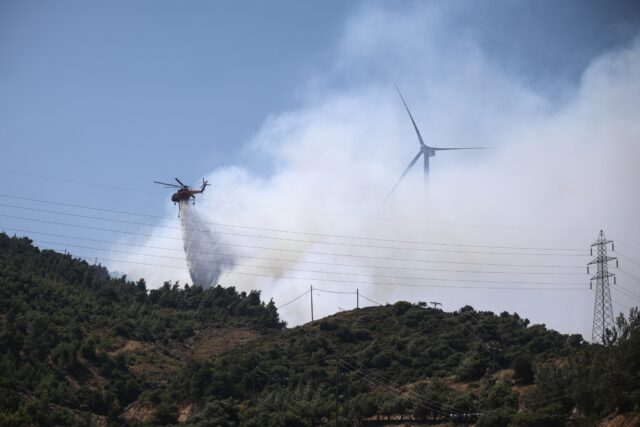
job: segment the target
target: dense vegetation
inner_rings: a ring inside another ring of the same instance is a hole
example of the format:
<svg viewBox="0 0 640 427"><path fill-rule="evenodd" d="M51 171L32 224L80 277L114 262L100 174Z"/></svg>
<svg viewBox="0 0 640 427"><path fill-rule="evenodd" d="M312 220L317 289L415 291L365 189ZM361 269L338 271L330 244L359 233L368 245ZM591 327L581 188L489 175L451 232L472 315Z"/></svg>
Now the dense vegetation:
<svg viewBox="0 0 640 427"><path fill-rule="evenodd" d="M209 290L167 283L159 289L147 291L145 281L131 282L125 278L111 279L105 269L59 253L34 248L29 240L0 236L0 425L76 425L138 423L164 425L177 423L181 412L187 424L203 426L306 426L333 423L337 412L342 425L362 425L366 419L397 417L434 421L471 420L481 426L563 426L569 418L577 425L592 425L610 412L640 411L640 315L633 309L628 318L621 317L606 346L586 344L579 335L563 335L510 313L479 312L468 306L452 314L404 302L343 313L300 327L284 330L274 304L261 302L259 292L239 293L234 289L218 287ZM199 353L198 342L223 330L250 336L250 343L226 345L222 350ZM132 408L150 409L132 414Z"/></svg>
<svg viewBox="0 0 640 427"><path fill-rule="evenodd" d="M239 293L234 289L218 287L204 291L200 288L187 286L183 289L174 284L166 283L160 289L148 291L144 279L134 283L125 278L111 279L104 268L58 253L33 247L28 239L9 238L6 234L0 234L0 373L0 424L17 424L66 425L78 422L89 422L93 413L115 421L126 406L148 391L158 390L164 379L144 381L130 371L126 352L113 352L119 337L157 344L162 351L175 358L181 354L171 346L189 339L199 329L234 325L250 327L261 331L276 330L282 327L274 303L261 303L259 292Z"/></svg>
<svg viewBox="0 0 640 427"><path fill-rule="evenodd" d="M639 410L640 393L640 321L635 310L630 322L620 319L619 335L610 347L588 345L577 335L563 335L507 313L496 315L466 307L452 314L403 302L394 304L341 314L258 340L249 347L237 348L218 358L187 366L168 389L172 396L213 405L235 405L235 411L228 410L228 425L279 425L307 426L312 420L319 424L336 416L335 395L340 395L340 416L345 425L360 425L370 417L406 417L434 421L452 419L477 421L480 426L564 426L573 409L576 422L588 425L617 409L621 411ZM249 408L241 410L244 402L251 402Z"/></svg>

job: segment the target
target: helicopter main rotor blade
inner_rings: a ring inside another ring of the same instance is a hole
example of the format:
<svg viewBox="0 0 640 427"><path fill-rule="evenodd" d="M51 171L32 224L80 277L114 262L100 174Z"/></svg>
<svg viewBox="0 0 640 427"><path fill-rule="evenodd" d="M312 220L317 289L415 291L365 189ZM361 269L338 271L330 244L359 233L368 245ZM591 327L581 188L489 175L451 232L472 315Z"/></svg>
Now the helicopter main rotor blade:
<svg viewBox="0 0 640 427"><path fill-rule="evenodd" d="M430 147L434 150L437 151L456 150L468 150L487 149L491 149L491 147L458 147L446 148L434 147Z"/></svg>
<svg viewBox="0 0 640 427"><path fill-rule="evenodd" d="M178 188L181 187L175 184L161 182L157 181L153 181L154 183L163 185L169 187Z"/></svg>
<svg viewBox="0 0 640 427"><path fill-rule="evenodd" d="M189 187L187 186L181 182L178 178L175 178L176 181L183 187Z"/></svg>
<svg viewBox="0 0 640 427"><path fill-rule="evenodd" d="M384 200L385 203L387 199L388 199L395 190L400 183L410 170L415 164L423 153L420 151L412 160L404 171L398 180L387 195Z"/></svg>
<svg viewBox="0 0 640 427"><path fill-rule="evenodd" d="M397 85L395 85L395 87L407 111L409 115L417 135L421 146L425 146L425 144L422 137L420 132L408 107Z"/></svg>

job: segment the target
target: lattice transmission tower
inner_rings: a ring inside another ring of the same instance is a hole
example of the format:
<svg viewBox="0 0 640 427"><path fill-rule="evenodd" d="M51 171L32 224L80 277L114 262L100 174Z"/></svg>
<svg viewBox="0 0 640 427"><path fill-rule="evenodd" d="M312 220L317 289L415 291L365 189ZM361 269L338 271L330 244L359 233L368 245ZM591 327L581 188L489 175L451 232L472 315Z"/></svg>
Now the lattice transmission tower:
<svg viewBox="0 0 640 427"><path fill-rule="evenodd" d="M616 281L615 275L608 271L610 261L616 261L616 268L618 265L618 261L616 257L611 257L607 255L607 248L610 243L613 251L614 247L613 241L606 239L602 230L600 230L599 237L591 246L591 254L593 257L593 251L595 246L597 254L595 259L588 263L587 268L588 273L590 274L589 267L595 264L597 268L597 273L590 278L590 288L593 289L593 281L596 280L596 288L594 308L592 336L592 342L599 342L606 344L607 331L613 331L614 324L614 320L610 289L609 278L613 277L614 285Z"/></svg>

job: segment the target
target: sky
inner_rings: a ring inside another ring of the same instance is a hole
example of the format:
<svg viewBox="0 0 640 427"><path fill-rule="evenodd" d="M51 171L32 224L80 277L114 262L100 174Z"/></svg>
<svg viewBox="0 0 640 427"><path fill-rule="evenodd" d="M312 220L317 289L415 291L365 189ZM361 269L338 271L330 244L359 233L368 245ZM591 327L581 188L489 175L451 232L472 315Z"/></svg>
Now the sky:
<svg viewBox="0 0 640 427"><path fill-rule="evenodd" d="M209 228L215 250L199 250L206 263L232 258L218 282L244 290L259 289L280 307L313 286L316 317L354 307L356 289L375 302L438 301L449 311L467 304L483 310L516 312L536 323L590 338L594 296L584 264L590 261L588 249L601 227L615 243L621 266L612 294L616 313L640 303L640 204L637 193L640 153L640 8L635 1L524 2L504 1L359 2L169 2L2 1L0 11L0 229L31 237L39 245L87 257L133 279L145 277L152 288L167 280L190 282L176 207L169 201L170 193L151 182L179 178L194 185L204 177L212 184L190 209ZM492 150L438 153L426 183L416 167L385 203L384 197L418 149L417 139L393 84L399 86L428 144L439 146L489 146ZM310 320L308 294L279 310L291 326Z"/></svg>

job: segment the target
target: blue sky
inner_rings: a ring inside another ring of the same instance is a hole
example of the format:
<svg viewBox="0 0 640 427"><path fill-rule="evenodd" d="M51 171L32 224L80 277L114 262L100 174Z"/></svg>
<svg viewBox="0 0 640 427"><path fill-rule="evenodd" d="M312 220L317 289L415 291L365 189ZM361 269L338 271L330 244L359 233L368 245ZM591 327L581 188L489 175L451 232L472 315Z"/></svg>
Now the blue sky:
<svg viewBox="0 0 640 427"><path fill-rule="evenodd" d="M441 156L432 164L434 179L429 197L448 195L435 201L444 210L428 214L450 218L466 210L456 221L593 229L609 223L616 234L640 248L640 231L631 223L638 207L630 196L635 176L623 165L613 164L618 176L602 183L619 187L611 197L624 210L614 215L598 211L576 217L576 213L589 211L587 171L595 165L587 153L570 156L571 142L585 135L583 113L601 100L600 115L623 105L614 94L635 91L631 65L640 26L640 7L636 1L503 1L461 2L257 1L181 2L159 1L0 1L0 176L0 227L120 242L124 237L95 228L118 229L140 234L154 233L167 224L146 218L151 227L122 222L114 224L50 212L108 216L112 214L17 199L6 195L173 218L176 213L167 198L171 195L151 181L170 181L175 176L193 184L206 175L214 185L199 203L210 220L311 232L403 236L416 230L355 224L340 218L321 222L301 212L314 211L380 215L372 208L415 153L412 131L392 86L398 82L426 136L438 140L434 145L490 145L504 148L537 132L559 138L546 148L560 146L559 160L568 161L544 184L523 177L539 173L533 161L521 169L523 192L502 188L510 201L475 200L478 190L465 195L460 167L481 168L490 155ZM420 240L443 238L464 242L502 244L521 237L523 244L544 245L542 236L457 232L452 235L436 230L421 230ZM620 114L622 125L608 118L603 129L622 133L620 146L630 148L633 126ZM572 235L552 236L557 246L584 246L596 237L588 233L577 239ZM267 297L287 298L274 290L289 284L253 282L237 286L260 287ZM526 147L498 152L496 159L530 155ZM114 245L93 241L102 251L77 248L78 252L98 257ZM131 275L153 276L154 272L106 264ZM416 212L395 207L384 208L398 217L412 217ZM512 301L493 307L488 298L477 303L493 309L516 307ZM504 175L478 177L477 182L504 182ZM63 221L94 228L74 228L50 223ZM358 154L366 150L372 162L367 166ZM375 296L392 300L403 295L382 293ZM447 293L452 308L463 301ZM617 72L623 77L622 90L615 86ZM630 101L625 111L632 117L636 106ZM50 222L31 222L12 217L29 217ZM542 205L541 215L525 215ZM360 175L345 174L352 166ZM128 244L146 243L130 237ZM326 315L336 308L327 302ZM141 218L118 217L135 223ZM580 329L572 322L566 330ZM294 312L288 320L300 321ZM627 249L638 260L640 253Z"/></svg>
<svg viewBox="0 0 640 427"><path fill-rule="evenodd" d="M350 1L297 2L227 1L214 2L128 1L99 2L71 1L4 1L0 3L0 137L3 151L0 169L143 191L139 193L49 181L0 171L4 185L29 195L56 194L56 200L99 205L126 205L136 211L156 211L163 205L151 180L171 180L175 175L192 184L216 168L237 164L250 166L256 173L268 175L275 166L272 159L251 147L251 140L270 116L305 106L311 93L343 92L374 82L391 86L394 81L416 83L410 62L399 61L394 67L394 52L383 52L343 66L341 41L350 20L383 3ZM444 50L472 40L499 68L549 97L564 97L573 91L589 62L603 51L630 43L640 23L640 8L635 1L599 2L533 2L499 1L467 3L455 2L430 2L440 9L438 43ZM416 2L403 1L384 6L397 15L416 7Z"/></svg>
<svg viewBox="0 0 640 427"><path fill-rule="evenodd" d="M169 179L176 174L194 181L215 167L237 160L245 144L270 112L282 110L294 104L297 90L309 71L323 66L323 53L336 37L349 4L335 1L317 3L283 2L273 5L263 2L191 2L187 5L177 2L20 2L0 4L0 60L2 64L0 79L2 121L0 129L5 154L1 163L4 168L98 182L112 182L122 186L147 187L151 179ZM12 182L25 182L22 178L5 177Z"/></svg>
<svg viewBox="0 0 640 427"><path fill-rule="evenodd" d="M244 149L268 115L296 107L312 76L327 77L324 83L343 88L366 80L361 72L356 75L332 69L333 56L347 19L368 6L359 2L328 1L318 2L277 1L203 2L140 1L89 2L3 1L0 6L0 136L5 153L0 164L5 169L142 188L147 187L150 179L168 179L177 174L192 182L216 167L236 162L257 161L256 167L269 168ZM466 33L506 68L545 90L561 92L574 85L593 56L634 37L640 17L636 2L526 2L504 1L469 4L450 2L446 7L448 34ZM9 186L28 184L22 177L4 176ZM413 7L411 2L396 2L393 7L400 9ZM369 68L363 72L374 75L378 70Z"/></svg>

